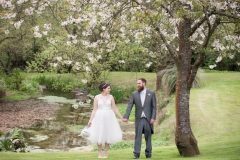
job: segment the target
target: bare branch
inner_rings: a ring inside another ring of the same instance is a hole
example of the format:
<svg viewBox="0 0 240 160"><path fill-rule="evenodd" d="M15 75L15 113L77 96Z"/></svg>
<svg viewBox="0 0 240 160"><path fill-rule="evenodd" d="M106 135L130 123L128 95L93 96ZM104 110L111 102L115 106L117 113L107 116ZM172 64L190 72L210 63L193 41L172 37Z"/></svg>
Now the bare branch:
<svg viewBox="0 0 240 160"><path fill-rule="evenodd" d="M229 14L228 14L224 12L219 12L215 11L214 14L226 17L233 19L239 19L240 21L240 18L236 16Z"/></svg>
<svg viewBox="0 0 240 160"><path fill-rule="evenodd" d="M177 61L177 57L175 53L171 47L167 42L167 41L165 37L160 30L159 26L158 28L157 26L156 31L159 33L160 37L166 46L171 56L174 60L175 61Z"/></svg>
<svg viewBox="0 0 240 160"><path fill-rule="evenodd" d="M1 40L0 39L0 44L6 40L9 39L19 38L16 36L12 36L14 37L6 37Z"/></svg>

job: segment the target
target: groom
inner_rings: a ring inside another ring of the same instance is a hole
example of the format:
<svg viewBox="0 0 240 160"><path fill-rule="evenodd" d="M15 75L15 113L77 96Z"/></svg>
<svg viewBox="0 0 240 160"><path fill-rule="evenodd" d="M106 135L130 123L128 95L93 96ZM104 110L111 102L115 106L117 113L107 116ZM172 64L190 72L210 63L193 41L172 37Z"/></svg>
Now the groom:
<svg viewBox="0 0 240 160"><path fill-rule="evenodd" d="M135 106L135 132L134 155L134 159L138 159L140 156L141 145L142 139L142 134L144 134L145 139L146 143L146 147L145 152L146 158L151 158L152 156L152 151L151 136L154 132L153 128L153 124L156 118L156 97L154 92L146 89L146 83L147 85L146 79L142 78L141 78L137 80L137 91L133 92L130 100L127 107L126 112L122 121L127 122L131 111L134 104Z"/></svg>

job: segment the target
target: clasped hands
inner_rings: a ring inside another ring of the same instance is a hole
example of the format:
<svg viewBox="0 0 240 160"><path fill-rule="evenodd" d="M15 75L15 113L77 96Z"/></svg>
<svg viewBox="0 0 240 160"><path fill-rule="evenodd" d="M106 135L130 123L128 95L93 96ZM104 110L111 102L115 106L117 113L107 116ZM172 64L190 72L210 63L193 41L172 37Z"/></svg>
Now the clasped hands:
<svg viewBox="0 0 240 160"><path fill-rule="evenodd" d="M128 119L126 118L122 118L122 122L128 122ZM150 120L150 124L152 124L156 121L153 119L152 119Z"/></svg>

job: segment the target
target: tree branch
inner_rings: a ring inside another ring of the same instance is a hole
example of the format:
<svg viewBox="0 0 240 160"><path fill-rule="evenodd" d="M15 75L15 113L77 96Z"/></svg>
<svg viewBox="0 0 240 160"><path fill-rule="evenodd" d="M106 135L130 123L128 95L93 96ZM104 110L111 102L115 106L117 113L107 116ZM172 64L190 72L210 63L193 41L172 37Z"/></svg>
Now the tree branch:
<svg viewBox="0 0 240 160"><path fill-rule="evenodd" d="M205 16L203 16L196 24L195 23L191 29L191 33L188 35L190 36L195 33L195 32L199 27L200 26L207 20L207 17L211 16L213 13L212 12L208 13L207 12L204 8L205 12Z"/></svg>
<svg viewBox="0 0 240 160"><path fill-rule="evenodd" d="M19 38L16 36L12 36L14 37L6 37L1 40L0 39L0 44L6 40L9 39Z"/></svg>
<svg viewBox="0 0 240 160"><path fill-rule="evenodd" d="M240 19L239 17L229 14L228 14L224 12L220 12L214 11L213 13L220 16L223 16L234 19Z"/></svg>
<svg viewBox="0 0 240 160"><path fill-rule="evenodd" d="M205 50L201 50L198 54L196 61L195 61L194 65L192 65L191 73L190 77L188 81L188 84L192 84L192 83L194 80L196 76L197 71L199 67L202 63L204 59L205 55ZM201 48L207 48L207 47L209 43L209 41L213 33L214 33L218 26L221 22L221 18L219 17L217 17L212 27L211 26L209 23L208 28L209 26L208 31L209 29L208 34L209 35L207 35Z"/></svg>
<svg viewBox="0 0 240 160"><path fill-rule="evenodd" d="M177 61L177 57L175 53L167 42L167 41L165 37L160 30L160 28L158 27L156 27L156 31L159 33L160 37L166 46L171 56L176 63Z"/></svg>

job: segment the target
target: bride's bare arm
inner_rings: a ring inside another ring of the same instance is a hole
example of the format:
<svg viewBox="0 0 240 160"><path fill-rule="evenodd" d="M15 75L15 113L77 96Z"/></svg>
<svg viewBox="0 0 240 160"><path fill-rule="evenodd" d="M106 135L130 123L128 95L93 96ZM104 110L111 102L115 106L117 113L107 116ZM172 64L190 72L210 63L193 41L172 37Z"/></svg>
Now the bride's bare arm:
<svg viewBox="0 0 240 160"><path fill-rule="evenodd" d="M90 127L92 123L92 121L95 115L96 111L98 107L97 105L98 105L97 101L97 97L95 96L94 100L94 104L93 102L94 106L91 114L91 116L88 123L88 127Z"/></svg>
<svg viewBox="0 0 240 160"><path fill-rule="evenodd" d="M121 119L123 118L116 106L115 101L113 96L111 96L111 103L112 101L111 105L112 103L112 108L115 114Z"/></svg>

